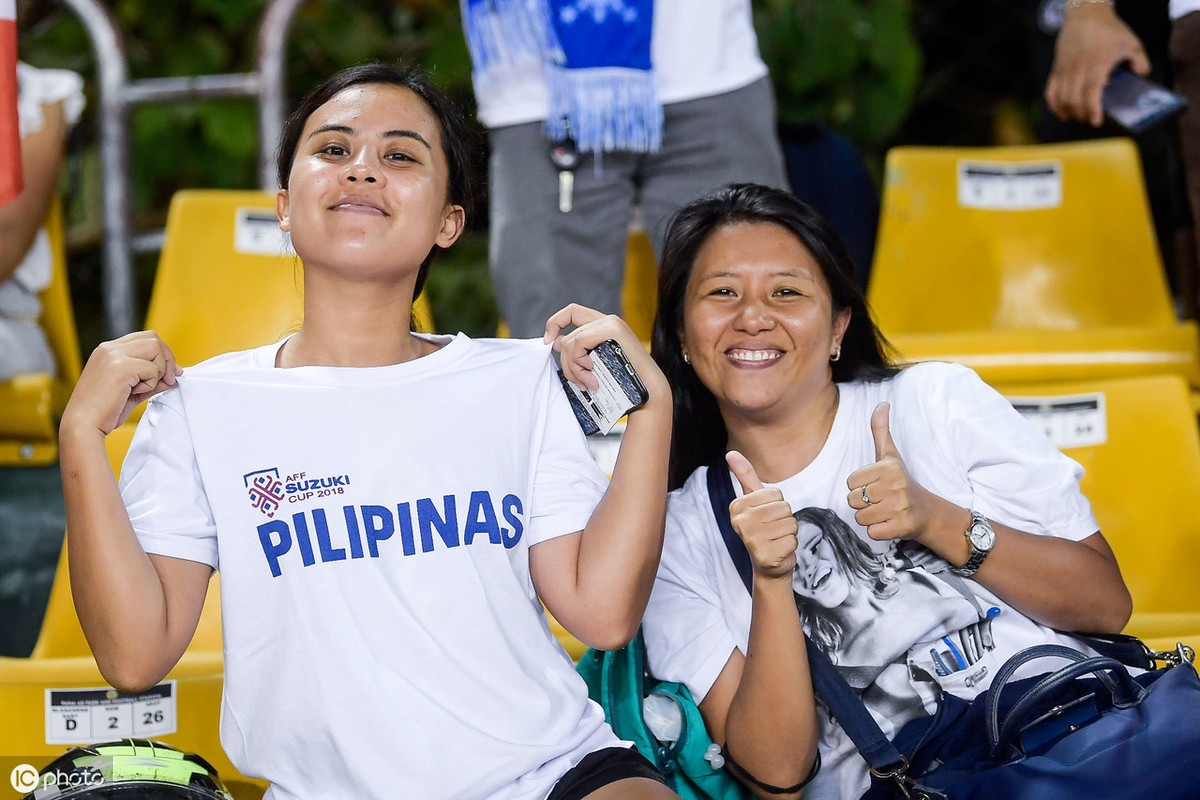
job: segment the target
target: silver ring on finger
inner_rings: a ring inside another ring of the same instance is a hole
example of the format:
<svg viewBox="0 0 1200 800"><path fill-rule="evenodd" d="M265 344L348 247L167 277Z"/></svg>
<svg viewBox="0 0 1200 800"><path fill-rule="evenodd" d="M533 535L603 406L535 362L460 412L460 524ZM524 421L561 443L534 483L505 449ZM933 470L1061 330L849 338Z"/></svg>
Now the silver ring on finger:
<svg viewBox="0 0 1200 800"><path fill-rule="evenodd" d="M868 487L864 484L861 488L861 498L864 503L868 505L873 504L868 495Z"/></svg>

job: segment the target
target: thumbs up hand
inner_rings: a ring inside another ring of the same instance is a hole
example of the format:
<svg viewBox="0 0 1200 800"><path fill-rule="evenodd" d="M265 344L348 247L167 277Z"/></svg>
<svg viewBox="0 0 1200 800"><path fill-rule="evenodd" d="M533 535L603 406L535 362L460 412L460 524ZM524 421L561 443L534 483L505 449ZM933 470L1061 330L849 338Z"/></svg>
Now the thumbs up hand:
<svg viewBox="0 0 1200 800"><path fill-rule="evenodd" d="M744 494L730 503L730 514L733 527L745 544L756 572L765 578L790 580L796 561L798 523L792 515L792 510L779 488L765 488L749 461L738 451L730 451L726 457L728 465L741 484Z"/></svg>
<svg viewBox="0 0 1200 800"><path fill-rule="evenodd" d="M876 453L876 461L853 472L847 480L849 505L856 510L855 517L859 524L865 526L870 537L876 540L911 539L923 543L934 515L944 510L937 507L948 502L926 490L909 475L900 453L891 436L889 420L890 404L882 401L872 413L871 424Z"/></svg>
<svg viewBox="0 0 1200 800"><path fill-rule="evenodd" d="M900 460L900 454L890 434L890 403L882 402L875 409L872 415L871 422L873 437L875 444L877 462L889 457Z"/></svg>

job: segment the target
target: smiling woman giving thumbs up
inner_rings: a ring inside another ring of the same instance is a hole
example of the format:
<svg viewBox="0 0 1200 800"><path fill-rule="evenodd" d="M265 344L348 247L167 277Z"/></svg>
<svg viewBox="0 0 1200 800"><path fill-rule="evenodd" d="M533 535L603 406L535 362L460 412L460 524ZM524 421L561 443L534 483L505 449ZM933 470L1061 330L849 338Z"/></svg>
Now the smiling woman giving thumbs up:
<svg viewBox="0 0 1200 800"><path fill-rule="evenodd" d="M675 420L664 554L644 626L651 670L658 679L684 682L699 701L711 734L741 768L733 770L758 797L857 798L869 782L865 764L841 729L815 707L801 630L824 649L888 732L933 709L940 691L966 696L986 689L1000 662L1028 645L1054 641L1087 649L1065 631L1119 631L1130 614L1130 596L1079 486L1082 471L968 368L938 362L895 368L853 278L850 262L830 226L790 194L744 183L681 208L670 226L660 271L660 300L654 340L654 355L674 389ZM722 540L708 486L731 483L730 519L753 565L752 590L747 592ZM823 768L813 768L814 719Z"/></svg>

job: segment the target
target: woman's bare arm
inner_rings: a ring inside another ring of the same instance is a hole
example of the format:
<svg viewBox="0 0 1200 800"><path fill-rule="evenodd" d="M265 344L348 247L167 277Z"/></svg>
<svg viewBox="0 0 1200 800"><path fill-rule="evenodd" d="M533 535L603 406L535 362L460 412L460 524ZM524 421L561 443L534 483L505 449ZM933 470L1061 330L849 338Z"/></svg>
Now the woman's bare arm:
<svg viewBox="0 0 1200 800"><path fill-rule="evenodd" d="M665 378L631 330L620 318L577 306L570 306L550 319L547 336L560 351L565 376L593 387L596 380L590 373L591 360L586 352L607 339L617 340L648 389L649 399L642 407L631 412L610 484L583 531L536 544L530 551L531 574L540 596L557 620L584 643L600 649L616 649L630 641L639 629L661 556L667 489L667 468L672 421L672 394ZM571 324L579 327L562 337L559 331Z"/></svg>
<svg viewBox="0 0 1200 800"><path fill-rule="evenodd" d="M1025 532L990 520L996 535L994 548L973 577L1012 606L1041 624L1062 630L1103 633L1121 631L1132 613L1132 600L1112 551L1099 531L1079 542ZM965 533L973 520L969 511L925 489L910 476L891 437L888 422L889 404L883 403L873 412L872 423L878 461L854 472L847 480L849 505L856 510L856 519L874 540L909 539L919 542L954 566L965 565L971 551ZM864 485L870 502L861 499Z"/></svg>
<svg viewBox="0 0 1200 800"><path fill-rule="evenodd" d="M114 687L131 692L156 684L174 665L189 644L200 615L211 570L206 564L158 556L147 556L135 536L104 448L104 437L124 421L137 403L174 385L178 371L169 349L151 332L139 332L102 345L91 355L63 416L60 427L60 457L67 513L68 559L72 591L77 612L102 674Z"/></svg>

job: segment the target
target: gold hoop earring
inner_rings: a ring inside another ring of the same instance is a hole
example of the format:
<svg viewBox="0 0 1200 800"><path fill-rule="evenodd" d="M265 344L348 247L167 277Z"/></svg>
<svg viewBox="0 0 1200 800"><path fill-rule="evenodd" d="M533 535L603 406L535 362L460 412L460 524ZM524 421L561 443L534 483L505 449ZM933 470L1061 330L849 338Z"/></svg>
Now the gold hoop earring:
<svg viewBox="0 0 1200 800"><path fill-rule="evenodd" d="M831 362L836 362L840 360L842 349L839 344L830 359Z"/></svg>

